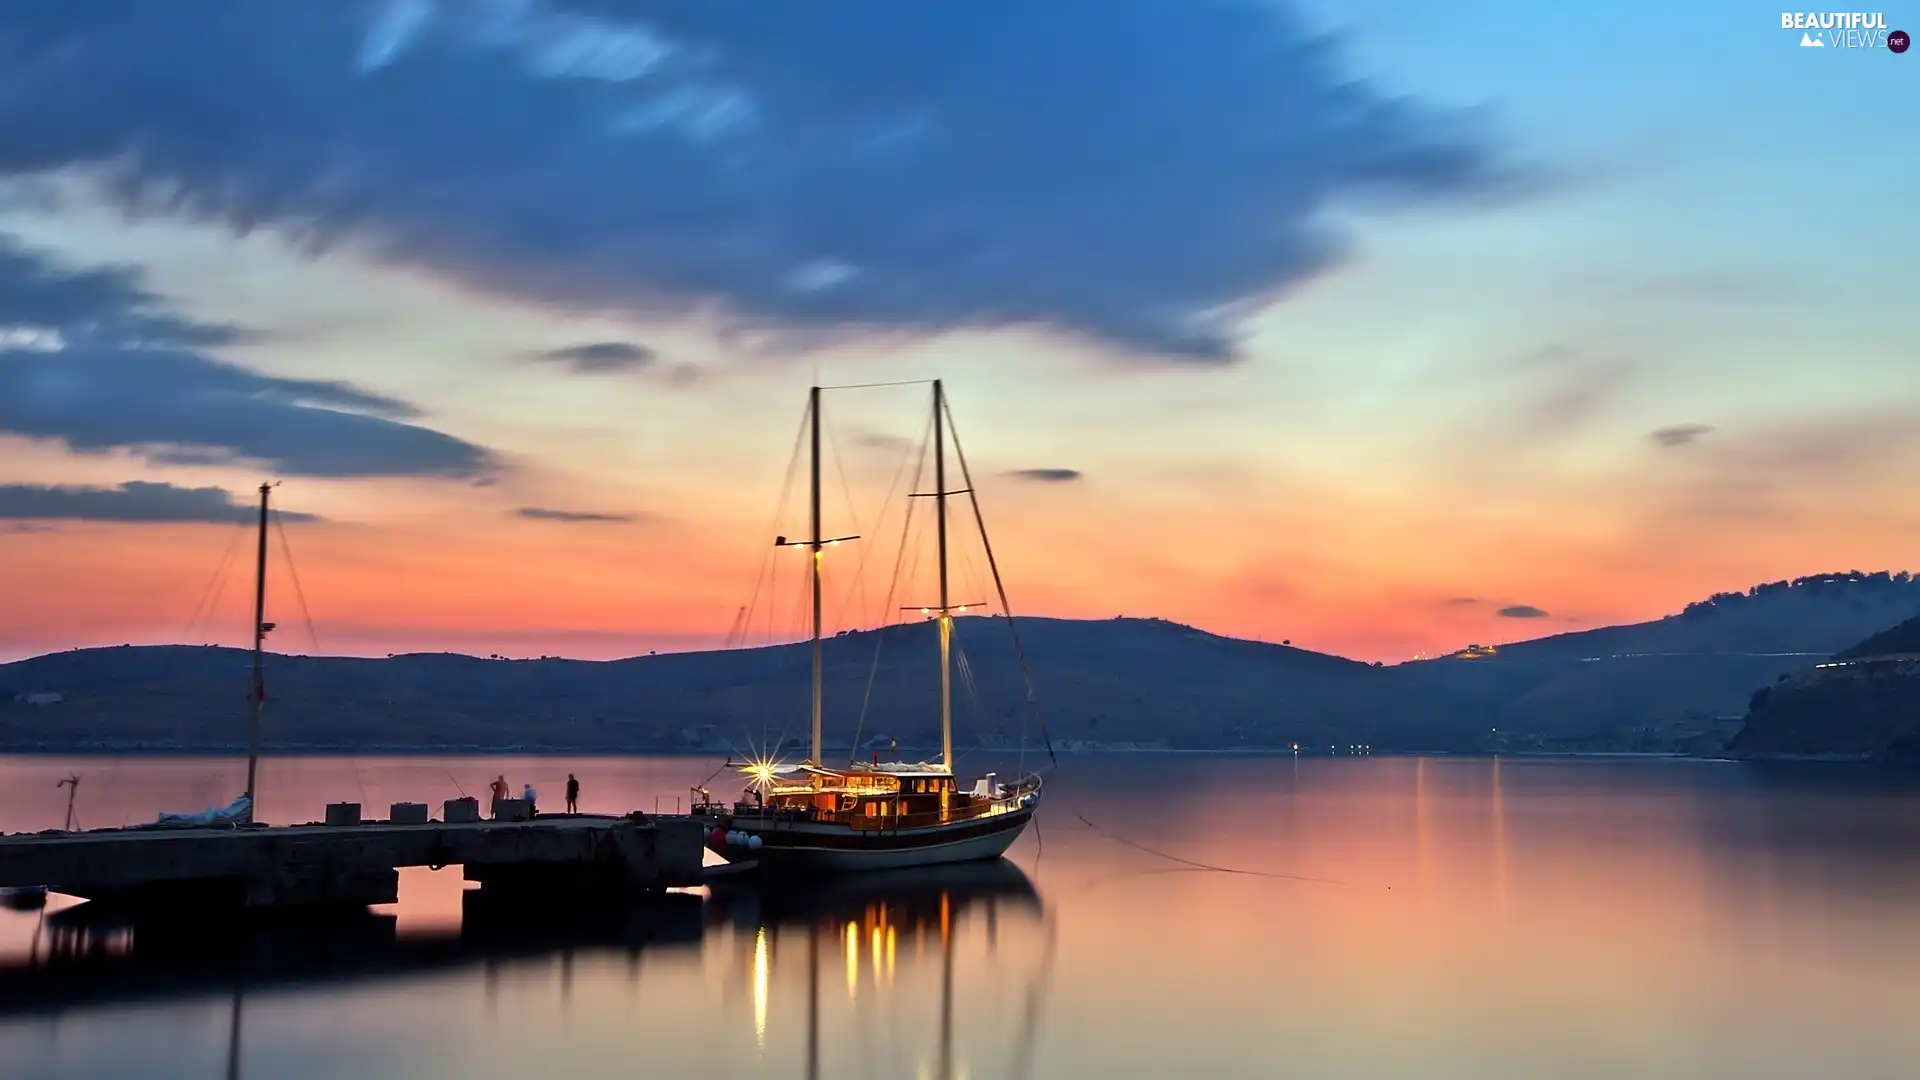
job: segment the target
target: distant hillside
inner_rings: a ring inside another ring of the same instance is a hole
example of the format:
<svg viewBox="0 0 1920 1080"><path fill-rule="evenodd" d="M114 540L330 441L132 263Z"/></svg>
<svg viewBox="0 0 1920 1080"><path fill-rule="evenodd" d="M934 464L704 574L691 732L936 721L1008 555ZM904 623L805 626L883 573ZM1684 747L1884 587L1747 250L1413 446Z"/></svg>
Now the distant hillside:
<svg viewBox="0 0 1920 1080"><path fill-rule="evenodd" d="M1841 574L1782 582L1712 598L1664 619L1487 648L1436 660L1382 667L1284 646L1226 638L1158 619L1018 621L1049 732L1062 747L1207 749L1370 746L1377 750L1674 750L1732 735L1755 690L1920 613L1920 585L1903 574ZM792 746L806 737L809 654L803 643L758 649L649 656L609 662L487 659L437 654L376 659L276 656L269 660L268 742L280 749L744 750L783 735ZM233 749L244 745L247 653L210 647L124 647L73 651L0 666L0 749ZM825 645L828 740L927 747L937 745L935 640L931 623L835 636ZM968 662L956 684L956 736L960 746L1037 744L1003 619L963 618L955 630ZM883 658L868 698L876 644Z"/></svg>
<svg viewBox="0 0 1920 1080"><path fill-rule="evenodd" d="M1679 613L1654 621L1556 635L1503 646L1498 653L1509 659L1572 660L1665 654L1691 656L1725 653L1753 654L1813 652L1824 656L1878 627L1885 627L1920 612L1920 582L1905 572L1825 574L1757 585L1745 592L1722 593L1688 605Z"/></svg>
<svg viewBox="0 0 1920 1080"><path fill-rule="evenodd" d="M1740 757L1832 757L1872 760L1920 761L1920 617L1915 617L1840 652L1824 665L1786 675L1753 693L1743 727L1728 749Z"/></svg>
<svg viewBox="0 0 1920 1080"><path fill-rule="evenodd" d="M1400 686L1395 703L1411 703L1460 718L1482 716L1482 745L1489 749L1668 752L1720 741L1736 732L1754 688L1817 662L1865 636L1920 612L1920 583L1905 572L1823 574L1756 586L1746 592L1719 594L1662 619L1476 649L1391 669Z"/></svg>
<svg viewBox="0 0 1920 1080"><path fill-rule="evenodd" d="M611 661L485 659L447 654L402 655L386 659L274 656L269 661L269 739L280 747L367 748L745 749L784 734L790 745L806 738L811 655L805 643L746 650L658 655ZM1193 747L1235 744L1275 724L1317 741L1363 720L1349 686L1380 675L1371 665L1293 648L1225 638L1156 619L1121 619L1093 622L1023 618L1018 625L1055 739ZM247 652L213 647L123 647L52 654L0 667L0 718L0 747L228 748L244 744ZM855 736L878 643L883 650L861 739L922 747L937 746L937 651L931 622L832 637L824 646L828 742L844 746ZM956 679L955 712L957 734L968 745L1015 745L1026 729L1037 746L1004 620L962 617L954 632L972 678ZM30 706L13 699L39 691L65 695L58 705Z"/></svg>
<svg viewBox="0 0 1920 1080"><path fill-rule="evenodd" d="M1916 617L1868 638L1857 645L1838 654L1835 659L1842 660L1895 655L1920 655L1920 617Z"/></svg>

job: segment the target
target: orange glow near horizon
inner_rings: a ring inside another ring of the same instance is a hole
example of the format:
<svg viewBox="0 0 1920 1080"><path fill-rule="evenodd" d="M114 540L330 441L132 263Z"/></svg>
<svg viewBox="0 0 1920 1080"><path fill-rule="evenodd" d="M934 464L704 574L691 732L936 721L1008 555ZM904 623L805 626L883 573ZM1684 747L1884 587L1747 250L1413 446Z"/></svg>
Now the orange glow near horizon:
<svg viewBox="0 0 1920 1080"><path fill-rule="evenodd" d="M1139 497L1083 515L1038 504L1027 492L989 491L986 498L1012 511L994 530L995 547L1016 614L1082 618L1156 615L1221 633L1389 662L1574 629L1659 617L1713 592L1804 573L1902 567L1898 542L1844 520L1778 538L1761 555L1727 559L1705 547L1635 562L1611 545L1469 531L1409 507L1364 531L1356 519L1320 535L1286 526L1287 512L1253 510L1235 527L1215 514L1163 514ZM362 654L429 650L610 659L649 651L720 647L753 594L751 574L769 540L753 525L689 508L674 522L596 531L508 519L483 526L437 519L407 524L299 524L285 527L299 582L295 589L278 535L271 538L269 600L275 651ZM63 523L54 531L6 535L0 569L0 657L14 658L76 646L176 643L246 645L251 583L251 539L232 526ZM829 631L876 625L898 541L827 560ZM796 591L806 576L789 564L765 577L744 640L761 645L805 637L805 611ZM956 585L968 602L993 596L983 559L956 549ZM1497 617L1506 604L1525 604L1550 613L1532 620ZM912 577L899 588L900 599L924 600L932 586ZM1132 519L1152 521L1153 544L1139 543ZM1293 515L1313 528L1314 508L1295 506Z"/></svg>

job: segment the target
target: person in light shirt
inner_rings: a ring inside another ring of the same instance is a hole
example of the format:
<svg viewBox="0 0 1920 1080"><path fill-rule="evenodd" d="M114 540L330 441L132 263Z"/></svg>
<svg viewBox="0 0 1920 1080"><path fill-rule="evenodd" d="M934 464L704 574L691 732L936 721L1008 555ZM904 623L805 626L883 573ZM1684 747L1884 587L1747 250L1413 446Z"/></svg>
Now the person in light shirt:
<svg viewBox="0 0 1920 1080"><path fill-rule="evenodd" d="M535 791L531 784L527 783L523 787L522 799L528 804L528 812L529 818L535 816L535 806L536 796Z"/></svg>

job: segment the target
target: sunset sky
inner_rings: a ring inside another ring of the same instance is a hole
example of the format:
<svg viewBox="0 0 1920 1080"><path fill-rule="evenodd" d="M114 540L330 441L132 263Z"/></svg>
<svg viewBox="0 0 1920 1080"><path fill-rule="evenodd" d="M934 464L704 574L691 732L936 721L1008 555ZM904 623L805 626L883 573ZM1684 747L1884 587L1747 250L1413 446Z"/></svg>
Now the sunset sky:
<svg viewBox="0 0 1920 1080"><path fill-rule="evenodd" d="M603 657L719 644L752 600L765 638L791 634L796 561L754 601L774 533L803 534L800 499L773 517L809 385L944 378L1016 612L1159 617L1376 660L1659 616L1712 592L1805 573L1920 565L1919 148L1897 103L1920 100L1920 54L1809 47L1759 5L1046 0L759 2L715 0L104 0L10 5L0 16L0 660L87 644L245 640L248 558L235 507L276 479L299 590L275 542L275 648L375 654L413 649ZM905 452L925 424L926 389L906 386L829 396L828 531L870 536L831 564L838 627L880 618L895 554L881 511ZM956 588L987 587L972 554Z"/></svg>

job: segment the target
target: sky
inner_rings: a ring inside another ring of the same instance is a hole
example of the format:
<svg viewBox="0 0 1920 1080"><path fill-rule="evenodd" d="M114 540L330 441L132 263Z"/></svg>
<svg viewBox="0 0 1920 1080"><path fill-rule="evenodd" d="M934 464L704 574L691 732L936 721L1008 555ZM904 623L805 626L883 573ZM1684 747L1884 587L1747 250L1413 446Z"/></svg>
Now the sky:
<svg viewBox="0 0 1920 1080"><path fill-rule="evenodd" d="M1898 105L1920 93L1920 59L1883 48L1810 47L1761 5L1104 0L751 3L744 0L101 0L0 11L0 659L94 644L246 641L255 488L277 482L268 601L278 650L376 655L421 650L601 658L798 636L803 560L771 539L807 535L803 493L783 493L809 386L943 380L1010 603L1019 615L1160 618L1379 661L1664 615L1710 593L1802 574L1920 564L1920 359L1910 315L1920 288L1920 153ZM929 391L916 384L827 393L824 532L863 538L828 559L829 629L873 624L932 597L925 503L903 497L923 454ZM956 503L956 603L993 599L965 501Z"/></svg>

